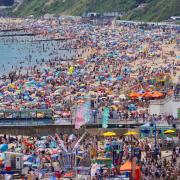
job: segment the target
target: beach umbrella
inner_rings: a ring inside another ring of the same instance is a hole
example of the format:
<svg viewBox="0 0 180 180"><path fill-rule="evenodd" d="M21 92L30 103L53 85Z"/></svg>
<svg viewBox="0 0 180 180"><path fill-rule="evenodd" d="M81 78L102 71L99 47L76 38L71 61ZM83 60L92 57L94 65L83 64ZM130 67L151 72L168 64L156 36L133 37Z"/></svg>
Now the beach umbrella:
<svg viewBox="0 0 180 180"><path fill-rule="evenodd" d="M107 133L103 133L104 138L105 137L109 137L116 136L116 133L114 132L105 132Z"/></svg>
<svg viewBox="0 0 180 180"><path fill-rule="evenodd" d="M71 75L74 73L74 67L71 66L68 71L68 74Z"/></svg>
<svg viewBox="0 0 180 180"><path fill-rule="evenodd" d="M163 93L156 91L155 91L150 95L154 98L162 97L163 95Z"/></svg>
<svg viewBox="0 0 180 180"><path fill-rule="evenodd" d="M168 130L164 131L164 134L172 134L176 132L175 130Z"/></svg>
<svg viewBox="0 0 180 180"><path fill-rule="evenodd" d="M140 97L140 94L135 92L133 92L129 94L129 97L133 99L135 98L135 99Z"/></svg>
<svg viewBox="0 0 180 180"><path fill-rule="evenodd" d="M122 76L118 76L117 78L116 76L116 80L122 80L124 78Z"/></svg>
<svg viewBox="0 0 180 180"><path fill-rule="evenodd" d="M113 103L115 104L119 104L121 102L118 100L114 100Z"/></svg>
<svg viewBox="0 0 180 180"><path fill-rule="evenodd" d="M152 96L152 93L150 92L144 92L146 93L142 94L142 97L149 98L153 97Z"/></svg>
<svg viewBox="0 0 180 180"><path fill-rule="evenodd" d="M122 94L118 97L121 99L126 99L126 96L123 94Z"/></svg>
<svg viewBox="0 0 180 180"><path fill-rule="evenodd" d="M0 147L0 151L3 152L7 151L8 149L8 144L1 144Z"/></svg>
<svg viewBox="0 0 180 180"><path fill-rule="evenodd" d="M32 166L32 163L28 161L26 161L25 160L24 165L31 166Z"/></svg>
<svg viewBox="0 0 180 180"><path fill-rule="evenodd" d="M126 136L138 135L138 132L132 131L130 131L124 134Z"/></svg>
<svg viewBox="0 0 180 180"><path fill-rule="evenodd" d="M110 107L114 110L118 110L118 107L114 105L113 105Z"/></svg>
<svg viewBox="0 0 180 180"><path fill-rule="evenodd" d="M137 109L135 104L130 104L129 106L128 104L128 108L131 112L132 111Z"/></svg>

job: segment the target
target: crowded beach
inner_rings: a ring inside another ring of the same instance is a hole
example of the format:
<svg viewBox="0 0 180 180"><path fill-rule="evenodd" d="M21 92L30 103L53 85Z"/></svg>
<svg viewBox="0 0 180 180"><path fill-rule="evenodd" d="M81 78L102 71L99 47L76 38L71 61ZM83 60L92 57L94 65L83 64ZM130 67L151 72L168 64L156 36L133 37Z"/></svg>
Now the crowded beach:
<svg viewBox="0 0 180 180"><path fill-rule="evenodd" d="M61 179L65 178L74 179L140 179L177 179L179 174L179 137L177 126L172 126L180 120L169 113L157 114L151 114L149 109L151 101L162 100L172 97L179 98L180 52L179 26L166 26L154 24L139 24L128 22L101 24L81 21L81 19L69 18L39 19L41 20L24 19L4 21L2 17L0 21L0 63L1 67L0 94L0 118L7 119L20 119L18 112L23 111L29 111L28 116L35 119L33 111L42 110L51 110L54 122L60 125L65 120L77 129L87 124L101 124L104 132L94 135L88 132L81 134L76 133L66 134L58 133L45 136L23 136L2 135L0 141L0 162L3 175L15 169L21 169L22 178L33 179L48 179L52 178ZM142 127L133 130L129 129L123 133L120 127L117 132L107 130L109 122L120 124L124 122L143 123ZM11 165L14 157L20 158L21 163L18 168ZM158 133L156 133L159 124L166 122L169 126L165 129L158 129ZM36 118L45 118L45 113L37 113ZM6 49L5 56L3 54L2 48Z"/></svg>

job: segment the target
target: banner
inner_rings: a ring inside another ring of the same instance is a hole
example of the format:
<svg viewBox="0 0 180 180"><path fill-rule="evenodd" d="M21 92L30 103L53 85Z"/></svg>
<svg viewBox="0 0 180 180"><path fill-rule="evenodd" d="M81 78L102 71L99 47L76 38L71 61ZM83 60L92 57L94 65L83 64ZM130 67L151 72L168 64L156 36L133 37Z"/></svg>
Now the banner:
<svg viewBox="0 0 180 180"><path fill-rule="evenodd" d="M103 117L102 122L102 126L103 128L107 128L108 127L109 117L109 108L107 107L105 107L103 111L103 114L102 119Z"/></svg>
<svg viewBox="0 0 180 180"><path fill-rule="evenodd" d="M81 126L85 124L84 114L84 110L83 106L79 106L78 108L77 106L77 109L75 117L75 129L79 129Z"/></svg>

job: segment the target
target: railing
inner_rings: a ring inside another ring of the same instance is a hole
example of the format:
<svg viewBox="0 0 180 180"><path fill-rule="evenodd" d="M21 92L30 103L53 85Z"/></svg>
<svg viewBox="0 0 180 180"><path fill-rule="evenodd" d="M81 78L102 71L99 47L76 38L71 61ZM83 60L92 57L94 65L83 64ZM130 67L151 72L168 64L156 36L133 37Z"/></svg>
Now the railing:
<svg viewBox="0 0 180 180"><path fill-rule="evenodd" d="M7 119L5 120L0 120L0 125L1 127L6 126L39 126L50 125L54 124L52 120L53 119L41 119L37 120L27 119L18 120L14 119L15 120L11 119Z"/></svg>
<svg viewBox="0 0 180 180"><path fill-rule="evenodd" d="M36 118L31 117L19 118L1 118L0 116L0 126L32 126L59 125L74 125L75 123L75 119L74 121L75 116L73 114L73 117L66 118L62 118L60 117L54 118L49 116L39 117L41 118L34 117ZM139 117L125 117L115 113L116 114L109 118L109 120L108 124L128 125L136 125L138 126L143 124L147 122L150 122L151 116L145 117L147 118ZM102 114L98 113L94 116L91 113L90 121L87 123L85 124L92 125L101 125L102 123ZM179 124L179 121L178 121L173 120L168 122L170 124ZM161 121L159 120L156 122L167 122L167 120L167 119Z"/></svg>
<svg viewBox="0 0 180 180"><path fill-rule="evenodd" d="M152 100L149 102L153 105L154 104L164 104L168 102L169 100L176 101L180 101L180 95L176 95L176 94L172 96L167 96L166 98L157 100Z"/></svg>
<svg viewBox="0 0 180 180"><path fill-rule="evenodd" d="M38 118L40 119L26 118L16 119L11 118L1 119L0 117L0 126L34 126L51 125L74 125L75 123L72 118L58 118L54 119L50 118ZM144 123L148 121L148 119L139 118L133 119L135 118L130 118L126 119L122 118L118 117L120 118L113 118L109 119L109 124L121 124L126 125L131 124L135 124L139 125ZM86 124L91 125L89 124L93 125L102 124L102 118L92 118L91 116L91 121Z"/></svg>

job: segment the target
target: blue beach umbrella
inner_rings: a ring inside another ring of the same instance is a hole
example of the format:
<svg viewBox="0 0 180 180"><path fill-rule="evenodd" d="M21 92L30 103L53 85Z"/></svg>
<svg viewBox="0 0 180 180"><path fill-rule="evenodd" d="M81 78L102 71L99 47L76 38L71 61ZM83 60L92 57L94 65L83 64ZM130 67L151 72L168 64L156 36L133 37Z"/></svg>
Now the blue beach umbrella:
<svg viewBox="0 0 180 180"><path fill-rule="evenodd" d="M116 76L116 80L122 80L124 78L122 76L118 76L117 78Z"/></svg>
<svg viewBox="0 0 180 180"><path fill-rule="evenodd" d="M8 149L8 144L1 144L0 147L0 151L3 152L7 151Z"/></svg>
<svg viewBox="0 0 180 180"><path fill-rule="evenodd" d="M128 104L128 108L131 112L132 111L137 109L135 104L130 104L129 106Z"/></svg>

